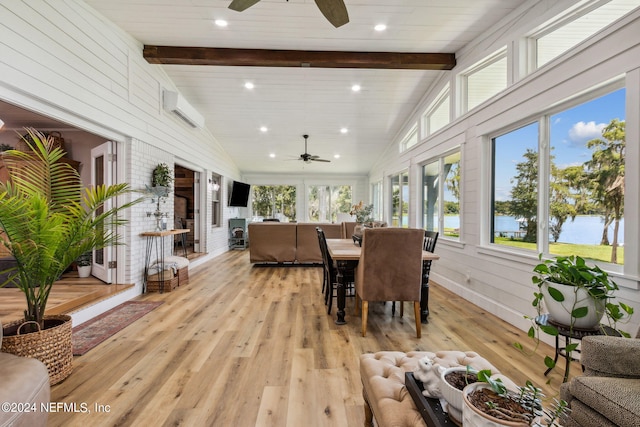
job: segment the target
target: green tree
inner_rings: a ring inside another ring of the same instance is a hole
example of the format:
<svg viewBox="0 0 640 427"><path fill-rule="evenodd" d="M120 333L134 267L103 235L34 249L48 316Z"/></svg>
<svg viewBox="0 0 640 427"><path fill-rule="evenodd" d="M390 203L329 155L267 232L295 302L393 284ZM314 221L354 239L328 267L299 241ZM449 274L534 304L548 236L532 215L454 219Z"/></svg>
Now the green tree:
<svg viewBox="0 0 640 427"><path fill-rule="evenodd" d="M619 225L624 213L625 155L625 121L614 119L602 130L602 138L593 139L587 143L587 147L594 150L590 161L586 162L588 176L593 188L595 201L603 208L605 223L601 245L608 241L607 234L608 226L614 222L611 263L617 263L617 256Z"/></svg>
<svg viewBox="0 0 640 427"><path fill-rule="evenodd" d="M291 221L296 221L296 187L287 185L271 186L267 185L265 186L253 186L253 193L252 210L254 215L262 216L268 218L275 217L276 214L281 213Z"/></svg>
<svg viewBox="0 0 640 427"><path fill-rule="evenodd" d="M526 242L536 242L537 238L537 225L538 161L538 153L528 148L523 155L525 160L516 165L517 174L510 181L514 185L511 190L511 202L509 214L518 218L524 219L525 223L525 235L523 239Z"/></svg>
<svg viewBox="0 0 640 427"><path fill-rule="evenodd" d="M577 214L576 208L572 201L573 200L572 187L574 176L570 173L574 170L569 168L563 169L559 169L551 160L550 202L550 220L549 231L554 242L557 242L561 233L563 225L569 217L574 220Z"/></svg>

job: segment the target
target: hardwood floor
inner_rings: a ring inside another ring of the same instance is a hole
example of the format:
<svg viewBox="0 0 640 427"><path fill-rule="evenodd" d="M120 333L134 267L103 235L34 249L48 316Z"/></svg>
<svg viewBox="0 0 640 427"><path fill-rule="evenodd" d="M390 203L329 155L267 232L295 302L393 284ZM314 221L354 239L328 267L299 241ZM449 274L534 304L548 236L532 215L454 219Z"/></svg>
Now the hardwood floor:
<svg viewBox="0 0 640 427"><path fill-rule="evenodd" d="M390 305L371 304L367 337L360 337L360 317L353 316L353 298L347 301L347 325L335 326L335 309L331 316L327 315L321 292L322 269L314 267L251 267L247 251L231 251L190 271L190 284L171 293L142 295L139 299L165 301L163 305L92 350L74 360L74 372L62 383L52 388L52 401L79 405L86 402L91 413L58 412L50 414L50 426L120 425L195 426L362 426L364 418L358 357L361 353L385 350L475 350L518 383L528 378L539 384L544 384L542 354L552 352L547 346L535 356L529 357L512 348L511 343L518 340L528 344L525 334L435 284L431 286L431 322L423 326L422 338L417 340L411 310L406 309L404 320L390 315ZM560 373L554 376L554 388L561 380ZM102 405L103 412L96 411L96 405Z"/></svg>

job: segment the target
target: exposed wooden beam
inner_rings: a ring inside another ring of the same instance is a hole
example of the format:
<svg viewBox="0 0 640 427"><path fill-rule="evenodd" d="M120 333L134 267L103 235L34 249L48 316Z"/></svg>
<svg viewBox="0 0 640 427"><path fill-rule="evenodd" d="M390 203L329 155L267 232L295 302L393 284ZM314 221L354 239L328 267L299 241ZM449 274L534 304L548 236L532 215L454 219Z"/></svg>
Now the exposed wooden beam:
<svg viewBox="0 0 640 427"><path fill-rule="evenodd" d="M218 48L144 45L143 56L148 62L154 64L241 66L281 67L353 68L390 69L443 70L450 70L456 65L455 54L445 53L417 53L383 52L315 51Z"/></svg>

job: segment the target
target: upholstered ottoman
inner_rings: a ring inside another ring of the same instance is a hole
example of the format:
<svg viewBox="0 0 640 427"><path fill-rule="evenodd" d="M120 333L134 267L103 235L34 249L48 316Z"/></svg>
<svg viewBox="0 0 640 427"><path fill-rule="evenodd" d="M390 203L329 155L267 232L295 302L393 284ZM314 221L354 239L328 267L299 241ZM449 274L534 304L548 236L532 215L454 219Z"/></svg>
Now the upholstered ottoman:
<svg viewBox="0 0 640 427"><path fill-rule="evenodd" d="M427 356L436 364L445 367L473 365L476 369L491 369L493 373L498 373L497 369L475 352L467 351L410 352L408 353L388 351L364 354L360 355L360 370L363 387L363 395L365 402L365 426L370 427L374 416L379 427L395 427L426 426L411 397L404 383L405 372L415 372L418 368L418 361Z"/></svg>

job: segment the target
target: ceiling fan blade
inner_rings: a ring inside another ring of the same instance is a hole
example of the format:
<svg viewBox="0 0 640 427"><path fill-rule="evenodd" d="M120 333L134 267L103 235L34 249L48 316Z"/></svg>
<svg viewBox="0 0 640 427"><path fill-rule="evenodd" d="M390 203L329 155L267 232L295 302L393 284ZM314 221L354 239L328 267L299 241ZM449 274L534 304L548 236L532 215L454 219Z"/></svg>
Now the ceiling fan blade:
<svg viewBox="0 0 640 427"><path fill-rule="evenodd" d="M247 9L255 4L261 0L233 0L229 6L227 7L230 9L236 11L241 12Z"/></svg>
<svg viewBox="0 0 640 427"><path fill-rule="evenodd" d="M324 159L316 158L312 158L309 160L313 161L322 162L330 162L332 161Z"/></svg>
<svg viewBox="0 0 640 427"><path fill-rule="evenodd" d="M329 22L337 28L349 22L348 12L343 0L315 0L316 5L317 5L321 12Z"/></svg>

